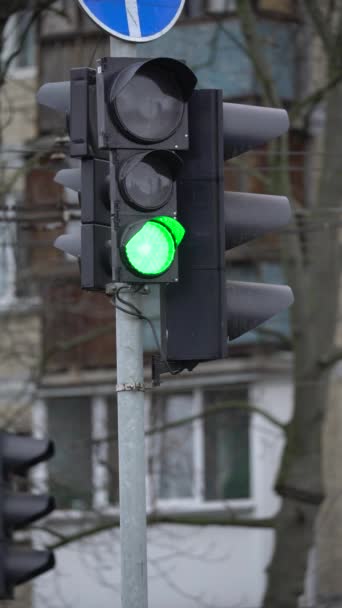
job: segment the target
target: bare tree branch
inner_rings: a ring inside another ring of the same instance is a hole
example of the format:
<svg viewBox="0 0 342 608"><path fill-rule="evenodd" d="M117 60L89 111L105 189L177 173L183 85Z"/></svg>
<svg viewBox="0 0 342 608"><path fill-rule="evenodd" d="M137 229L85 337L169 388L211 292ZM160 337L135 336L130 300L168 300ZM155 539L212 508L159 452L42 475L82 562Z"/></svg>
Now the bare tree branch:
<svg viewBox="0 0 342 608"><path fill-rule="evenodd" d="M317 33L328 56L332 56L331 55L333 48L332 33L330 29L327 24L323 11L321 7L316 0L303 0L306 10L310 17Z"/></svg>
<svg viewBox="0 0 342 608"><path fill-rule="evenodd" d="M27 11L28 18L24 28L21 32L19 43L17 47L9 56L1 66L0 75L0 86L4 83L6 75L11 65L15 59L20 53L31 29L44 11L50 10L62 16L65 16L65 12L51 7L57 0L35 0L28 5L27 1L23 0L5 2L0 9L0 43L2 38L1 33L3 33L5 24L10 17L16 13L23 11Z"/></svg>
<svg viewBox="0 0 342 608"><path fill-rule="evenodd" d="M335 350L328 354L322 357L319 361L319 365L322 369L326 369L330 368L340 361L342 358L342 348L336 348Z"/></svg>
<svg viewBox="0 0 342 608"><path fill-rule="evenodd" d="M115 328L115 323L114 321L104 326L98 327L88 332L74 338L70 340L61 342L57 342L54 347L45 353L44 358L44 363L53 356L56 352L61 351L67 351L75 347L86 343L100 336L108 334L109 331L113 331Z"/></svg>
<svg viewBox="0 0 342 608"><path fill-rule="evenodd" d="M306 97L304 99L294 103L289 111L289 116L291 120L295 120L302 111L307 107L307 114L310 114L317 105L325 98L327 94L337 86L342 80L342 69L335 74L325 84L318 88L312 93Z"/></svg>
<svg viewBox="0 0 342 608"><path fill-rule="evenodd" d="M194 415L182 418L178 420L150 428L145 430L145 436L152 436L158 434L164 433L191 423L199 419L204 419L208 417L221 414L230 410L242 410L259 415L285 433L287 432L288 427L287 423L281 423L278 419L267 412L259 406L245 402L230 402L230 401L219 406L210 408ZM93 445L99 445L104 443L108 443L119 440L117 434L111 434L100 438L91 440Z"/></svg>
<svg viewBox="0 0 342 608"><path fill-rule="evenodd" d="M266 103L276 107L281 107L280 99L277 93L275 84L268 66L262 51L262 46L260 43L260 39L257 33L255 25L255 19L250 0L237 0L237 8L243 33L245 38L249 56L258 78L262 85L264 99Z"/></svg>
<svg viewBox="0 0 342 608"><path fill-rule="evenodd" d="M274 518L241 518L238 516L232 516L231 512L227 514L221 512L216 514L191 512L182 513L171 515L160 513L155 513L147 515L147 522L149 526L164 524L173 524L189 526L207 526L211 525L265 529L274 527ZM67 545L96 535L102 532L111 530L119 527L120 522L119 515L111 517L109 521L105 521L101 520L98 524L63 538L56 542L48 545L47 548L54 551ZM46 526L42 528L38 526L34 529L46 531L53 535L58 535L53 530Z"/></svg>

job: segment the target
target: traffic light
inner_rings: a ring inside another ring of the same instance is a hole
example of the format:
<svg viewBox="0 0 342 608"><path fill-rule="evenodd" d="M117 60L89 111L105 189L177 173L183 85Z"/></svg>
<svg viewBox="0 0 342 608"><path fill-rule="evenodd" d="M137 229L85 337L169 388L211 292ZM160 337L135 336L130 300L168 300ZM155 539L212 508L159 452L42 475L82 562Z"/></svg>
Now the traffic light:
<svg viewBox="0 0 342 608"><path fill-rule="evenodd" d="M110 207L109 172L109 161L97 158L83 158L81 162L81 169L65 169L58 172L55 177L55 181L66 187L78 192L81 209L81 224L78 233L60 235L55 242L55 247L78 258L80 262L81 280L82 289L103 291L105 287L112 279L111 252Z"/></svg>
<svg viewBox="0 0 342 608"><path fill-rule="evenodd" d="M219 90L194 90L197 78L183 63L172 59L103 58L98 61L97 70L82 68L71 70L71 83L51 83L43 86L38 93L39 102L67 114L71 142L70 155L81 159L81 170L63 170L55 177L58 182L79 192L81 205L81 228L78 235L61 235L56 242L57 247L79 258L81 269L81 285L84 289L104 291L107 283L161 283L161 324L163 349L168 361L179 367L192 367L199 361L222 358L227 354L227 339L232 340L257 326L290 305L293 298L289 287L226 281L225 251L280 227L290 220L290 206L285 197L224 192L223 179L224 161L270 141L288 130L288 117L284 110L225 103Z"/></svg>
<svg viewBox="0 0 342 608"><path fill-rule="evenodd" d="M228 342L253 329L291 304L293 300L291 289L287 286L246 283L226 280L225 251L287 224L291 217L289 202L285 197L231 192L224 192L223 172L224 161L265 143L288 130L288 117L284 110L243 105L223 103L221 90L202 90L194 92L189 104L189 124L190 150L182 155L183 166L178 179L178 197L179 219L186 231L186 238L179 254L180 275L178 284L163 286L161 292L161 329L164 353L169 365L161 364L161 371L186 369L192 369L198 362L223 358L227 355Z"/></svg>
<svg viewBox="0 0 342 608"><path fill-rule="evenodd" d="M70 138L70 157L81 159L79 168L60 170L55 177L55 181L66 187L78 192L81 209L81 223L79 229L72 234L65 234L58 237L54 243L57 248L80 259L81 285L84 289L104 291L106 284L112 280L111 255L110 205L108 151L98 149L96 70L88 68L76 68L71 70L70 81L57 83L46 83L38 91L37 99L40 104L64 113Z"/></svg>
<svg viewBox="0 0 342 608"><path fill-rule="evenodd" d="M171 59L160 58L147 60L107 58L98 61L97 76L97 101L99 148L110 150L110 181L112 204L112 268L114 281L133 283L166 283L178 280L177 252L186 232L177 217L177 180L182 164L179 151L189 149L188 122L188 103L196 83L195 75L181 62Z"/></svg>
<svg viewBox="0 0 342 608"><path fill-rule="evenodd" d="M54 499L47 495L32 495L15 492L12 488L14 475L22 476L26 474L31 467L50 458L54 452L54 444L48 440L35 439L31 437L16 435L0 431L0 459L1 475L0 498L0 532L1 536L0 549L0 599L12 599L15 586L28 581L53 568L54 564L54 557L51 551L18 548L13 541L13 532L28 525L50 513L55 507Z"/></svg>
<svg viewBox="0 0 342 608"><path fill-rule="evenodd" d="M62 170L56 177L57 182L80 192L82 228L79 235L62 235L56 240L55 246L79 258L81 267L81 286L89 290L104 290L107 283L114 281L136 283L178 281L178 249L186 232L177 217L177 179L182 163L178 152L189 148L188 123L188 102L196 83L195 75L181 62L163 58L139 60L130 58L104 58L99 60L97 70L82 68L71 70L71 83L50 83L42 86L37 96L40 103L67 114L71 143L70 156L81 158L81 170Z"/></svg>

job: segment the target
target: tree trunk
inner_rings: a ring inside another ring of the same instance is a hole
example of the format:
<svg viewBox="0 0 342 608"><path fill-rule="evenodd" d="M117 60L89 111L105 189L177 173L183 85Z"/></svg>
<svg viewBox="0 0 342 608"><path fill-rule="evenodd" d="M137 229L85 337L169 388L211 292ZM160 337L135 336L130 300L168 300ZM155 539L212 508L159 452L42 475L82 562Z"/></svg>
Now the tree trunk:
<svg viewBox="0 0 342 608"><path fill-rule="evenodd" d="M321 480L321 431L322 405L326 400L327 380L318 381L303 377L302 381L297 383L295 397L296 405L294 417L289 427L287 444L284 452L280 474L275 488L283 498L282 506L277 518L275 533L275 547L273 557L268 570L268 584L262 608L298 608L298 598L303 594L303 586L306 570L308 553L313 543L315 523L322 497Z"/></svg>
<svg viewBox="0 0 342 608"><path fill-rule="evenodd" d="M329 371L322 366L321 359L333 349L337 319L339 276L340 272L338 227L333 219L342 202L342 173L340 165L342 156L342 86L340 85L329 94L327 101L325 137L321 183L318 202L313 214L317 231L307 235L307 260L308 286L307 293L302 294L308 301L307 314L302 319L303 327L297 327L294 365L295 403L294 416L288 428L288 436L276 485L276 490L284 500L280 511L277 517L275 547L272 561L268 569L268 583L262 608L297 608L299 598L303 592L305 574L309 549L314 544L316 520L320 501L323 497L321 464L322 458L321 438L324 416L328 401Z"/></svg>

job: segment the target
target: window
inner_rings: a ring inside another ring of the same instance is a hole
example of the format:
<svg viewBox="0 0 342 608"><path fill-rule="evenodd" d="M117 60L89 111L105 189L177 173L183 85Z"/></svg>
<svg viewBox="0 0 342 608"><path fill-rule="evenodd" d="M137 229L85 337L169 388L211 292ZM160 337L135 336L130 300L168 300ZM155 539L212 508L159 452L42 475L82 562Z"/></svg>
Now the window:
<svg viewBox="0 0 342 608"><path fill-rule="evenodd" d="M216 13L228 13L236 11L236 0L207 0L206 7L206 12L215 14Z"/></svg>
<svg viewBox="0 0 342 608"><path fill-rule="evenodd" d="M192 18L202 17L207 14L232 13L236 13L236 0L187 0L184 6L182 17L191 19Z"/></svg>
<svg viewBox="0 0 342 608"><path fill-rule="evenodd" d="M107 434L108 438L107 447L107 459L106 463L107 469L108 493L108 499L110 504L115 505L119 503L119 473L118 450L118 435L117 437L118 427L116 398L114 396L108 399L107 414Z"/></svg>
<svg viewBox="0 0 342 608"><path fill-rule="evenodd" d="M249 414L247 410L231 407L235 404L246 403L246 392L242 389L237 388L232 392L229 388L227 392L215 390L206 391L204 400L206 413L218 410L218 414L206 416L204 423L205 445L205 500L217 500L249 498L250 494L249 440Z"/></svg>
<svg viewBox="0 0 342 608"><path fill-rule="evenodd" d="M49 463L49 491L55 496L59 509L86 509L92 507L92 470L91 447L92 435L91 428L90 403L89 399L79 398L56 398L48 401L48 429L49 437L54 440L57 447L55 455Z"/></svg>
<svg viewBox="0 0 342 608"><path fill-rule="evenodd" d="M165 499L193 497L193 428L192 424L186 424L158 433L155 444L155 473L157 473L158 487L158 496ZM191 393L157 398L153 404L153 414L154 422L161 428L170 426L191 415L193 408Z"/></svg>
<svg viewBox="0 0 342 608"><path fill-rule="evenodd" d="M155 399L152 406L152 427L159 429L151 441L151 448L154 464L153 468L154 492L161 501L176 499L183 500L194 500L204 503L216 501L251 499L250 471L249 414L243 407L248 398L247 388L238 386L227 387L195 391L195 393L160 396ZM189 420L184 424L179 423L185 419Z"/></svg>
<svg viewBox="0 0 342 608"><path fill-rule="evenodd" d="M201 388L169 394L154 394L150 403L147 398L148 428L154 432L148 434L146 443L148 494L149 508L206 507L220 507L224 501L251 501L250 446L250 422L248 413L243 407L248 397L248 389L239 385L230 385L213 388ZM119 481L117 422L116 400L114 396L68 396L48 397L40 403L35 415L35 428L55 441L57 454L45 466L45 473L38 477L54 496L59 510L70 509L80 511L118 506Z"/></svg>
<svg viewBox="0 0 342 608"><path fill-rule="evenodd" d="M47 465L44 477L50 493L54 496L59 510L70 509L79 511L115 505L118 501L118 465L117 442L117 411L113 398L78 396L49 398L40 404L40 425L43 429L44 435L52 439L56 446L56 453Z"/></svg>
<svg viewBox="0 0 342 608"><path fill-rule="evenodd" d="M294 0L258 0L257 7L260 11L270 12L276 15L291 17L296 16L296 4ZM236 12L236 0L207 0L206 5L206 9L208 13L225 13ZM196 4L200 0L192 0ZM189 16L193 16L190 12ZM192 1L190 0L190 6Z"/></svg>
<svg viewBox="0 0 342 608"><path fill-rule="evenodd" d="M10 17L6 24L3 36L3 42L2 63L4 63L14 55L10 65L11 69L32 68L35 64L35 27L30 22L31 16L29 11L23 11L15 14Z"/></svg>
<svg viewBox="0 0 342 608"><path fill-rule="evenodd" d="M259 0L258 5L258 9L266 11L271 11L280 15L291 17L296 16L297 10L297 5L298 3L293 0Z"/></svg>
<svg viewBox="0 0 342 608"><path fill-rule="evenodd" d="M15 298L16 288L16 261L15 257L16 235L16 224L14 220L15 215L13 211L11 211L12 202L8 196L7 207L10 211L4 212L3 216L0 215L0 305L3 304L12 303Z"/></svg>

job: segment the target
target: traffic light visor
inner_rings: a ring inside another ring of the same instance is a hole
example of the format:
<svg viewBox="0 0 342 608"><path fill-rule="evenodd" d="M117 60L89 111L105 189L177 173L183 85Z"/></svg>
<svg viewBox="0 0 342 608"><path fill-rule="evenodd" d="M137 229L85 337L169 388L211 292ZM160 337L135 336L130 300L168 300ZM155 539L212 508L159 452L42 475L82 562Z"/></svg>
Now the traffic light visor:
<svg viewBox="0 0 342 608"><path fill-rule="evenodd" d="M177 248L182 240L185 234L185 230L181 223L177 220L168 216L162 216L154 218L154 221L159 223L165 226L171 233L175 241Z"/></svg>
<svg viewBox="0 0 342 608"><path fill-rule="evenodd" d="M41 86L37 94L37 100L39 104L49 107L49 108L69 114L70 110L70 81L65 81L63 82L59 82L47 83Z"/></svg>
<svg viewBox="0 0 342 608"><path fill-rule="evenodd" d="M178 221L167 217L161 217L141 223L135 224L128 227L123 236L123 248L122 246L123 257L133 272L140 276L152 277L161 275L168 270L174 260L177 247L184 235L184 229Z"/></svg>

